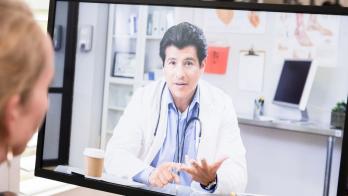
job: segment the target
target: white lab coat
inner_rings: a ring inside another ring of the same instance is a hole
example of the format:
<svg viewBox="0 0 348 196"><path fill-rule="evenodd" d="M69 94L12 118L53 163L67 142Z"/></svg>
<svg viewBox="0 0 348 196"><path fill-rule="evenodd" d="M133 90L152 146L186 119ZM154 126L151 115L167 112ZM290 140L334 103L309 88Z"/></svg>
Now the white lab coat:
<svg viewBox="0 0 348 196"><path fill-rule="evenodd" d="M164 80L161 80L137 90L130 101L122 117L121 117L107 146L105 160L105 171L114 175L131 179L136 174L148 167L162 146L166 136L168 109L165 105L166 100L162 99L161 115L156 136L154 134L159 112L159 105L161 92L164 84ZM202 123L202 133L197 154L197 159L205 158L211 164L221 157L228 156L217 172L218 180L217 188L214 193L219 193L228 194L232 191L237 192L244 192L247 181L247 172L245 154L245 150L240 135L240 131L231 98L223 92L204 81L200 80L200 112L199 117ZM199 183L193 181L191 187L196 188L201 190Z"/></svg>

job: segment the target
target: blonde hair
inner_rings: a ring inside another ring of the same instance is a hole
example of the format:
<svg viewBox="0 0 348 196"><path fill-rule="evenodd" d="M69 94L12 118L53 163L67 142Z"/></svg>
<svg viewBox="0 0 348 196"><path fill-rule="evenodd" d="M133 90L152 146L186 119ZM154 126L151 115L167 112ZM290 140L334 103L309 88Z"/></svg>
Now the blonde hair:
<svg viewBox="0 0 348 196"><path fill-rule="evenodd" d="M22 1L16 0L0 0L0 138L3 138L4 134L4 107L10 97L17 94L20 96L20 100L23 105L26 102L33 86L43 69L45 62L44 47L43 43L44 39L44 34L35 20L30 8Z"/></svg>

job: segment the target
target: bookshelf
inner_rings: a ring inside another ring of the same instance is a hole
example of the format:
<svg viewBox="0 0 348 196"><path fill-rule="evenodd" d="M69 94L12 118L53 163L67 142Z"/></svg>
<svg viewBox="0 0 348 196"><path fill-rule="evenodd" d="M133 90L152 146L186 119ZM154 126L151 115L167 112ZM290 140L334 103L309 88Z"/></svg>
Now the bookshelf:
<svg viewBox="0 0 348 196"><path fill-rule="evenodd" d="M153 80L161 77L162 69L162 62L159 55L159 45L163 35L168 26L174 25L174 9L155 6L148 7L146 6L110 5L107 38L107 48L103 103L101 135L101 148L105 149L108 141L113 133L113 129L117 124L133 94L136 89L147 84Z"/></svg>

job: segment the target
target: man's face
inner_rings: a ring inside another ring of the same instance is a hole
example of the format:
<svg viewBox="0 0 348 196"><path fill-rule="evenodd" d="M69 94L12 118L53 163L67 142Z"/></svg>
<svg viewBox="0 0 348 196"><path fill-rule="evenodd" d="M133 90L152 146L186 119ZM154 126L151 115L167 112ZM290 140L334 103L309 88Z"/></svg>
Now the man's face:
<svg viewBox="0 0 348 196"><path fill-rule="evenodd" d="M164 73L167 84L172 95L175 101L181 100L181 101L185 100L186 101L192 98L194 92L196 88L198 82L201 75L204 71L205 63L204 59L201 66L197 55L197 49L193 46L187 46L181 49L179 49L172 45L166 48L165 52Z"/></svg>

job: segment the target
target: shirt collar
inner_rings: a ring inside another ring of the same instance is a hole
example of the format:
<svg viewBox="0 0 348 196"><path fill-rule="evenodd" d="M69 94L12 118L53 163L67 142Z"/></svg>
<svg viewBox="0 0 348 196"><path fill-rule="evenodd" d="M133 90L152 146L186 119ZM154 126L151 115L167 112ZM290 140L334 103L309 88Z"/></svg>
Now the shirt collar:
<svg viewBox="0 0 348 196"><path fill-rule="evenodd" d="M199 107L200 99L200 90L199 85L197 85L193 98L189 106L191 112L192 109L193 107L194 109L197 104L197 107ZM177 113L178 111L176 107L171 93L167 85L165 92L166 92L167 102L168 108L170 108L172 107Z"/></svg>

